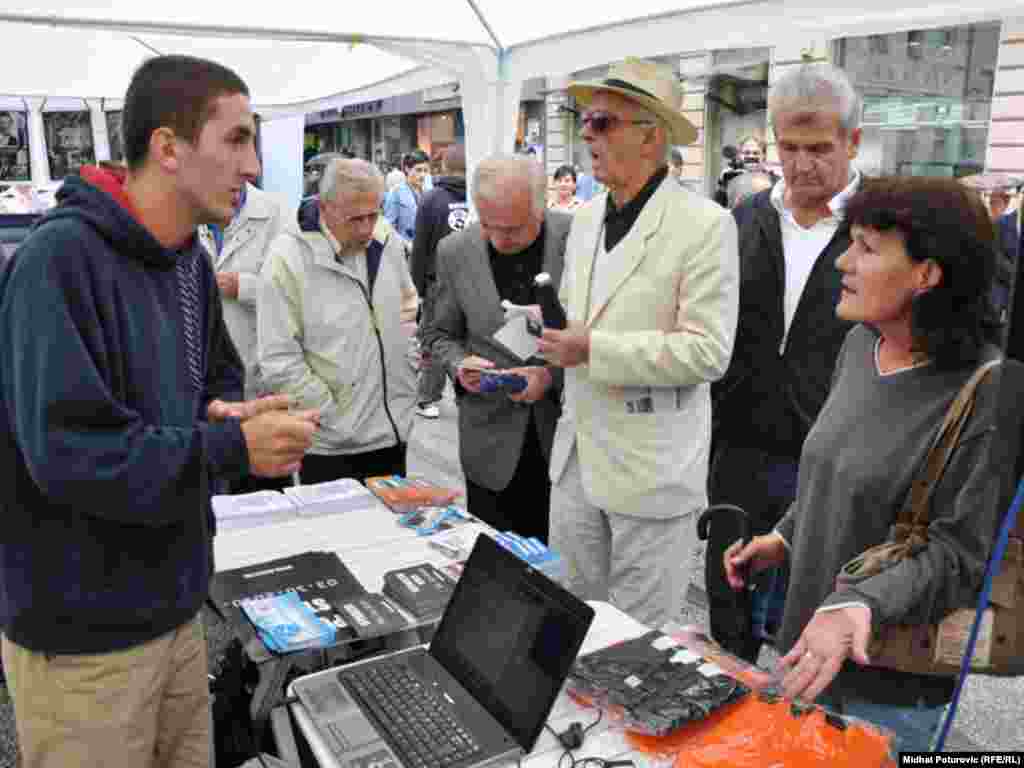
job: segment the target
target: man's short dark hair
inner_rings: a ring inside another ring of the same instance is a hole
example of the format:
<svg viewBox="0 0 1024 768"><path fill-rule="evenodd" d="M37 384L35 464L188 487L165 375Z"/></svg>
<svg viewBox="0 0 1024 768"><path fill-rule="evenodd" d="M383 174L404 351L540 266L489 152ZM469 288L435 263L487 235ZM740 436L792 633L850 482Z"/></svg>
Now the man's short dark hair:
<svg viewBox="0 0 1024 768"><path fill-rule="evenodd" d="M426 153L419 149L415 149L405 155L402 165L404 170L407 170L417 165L430 162L430 160Z"/></svg>
<svg viewBox="0 0 1024 768"><path fill-rule="evenodd" d="M237 94L250 95L245 83L235 72L213 61L182 55L169 55L151 58L142 64L134 74L125 96L123 116L124 153L127 165L133 169L140 168L147 156L152 133L162 127L169 127L180 137L193 144L197 141L203 127L214 114L214 103L220 96Z"/></svg>
<svg viewBox="0 0 1024 768"><path fill-rule="evenodd" d="M564 177L571 177L575 183L577 180L577 174L574 166L567 164L563 164L557 168L553 175L553 180L557 181Z"/></svg>
<svg viewBox="0 0 1024 768"><path fill-rule="evenodd" d="M940 369L955 369L975 364L979 359L983 344L991 340L989 322L991 315L990 290L997 259L994 227L979 195L955 180L923 177L887 177L867 180L862 190L849 201L844 211L846 223L884 231L896 229L904 236L908 255L915 263L931 259L942 268L942 280L936 287L914 298L911 313L911 329L915 351L924 352Z"/></svg>

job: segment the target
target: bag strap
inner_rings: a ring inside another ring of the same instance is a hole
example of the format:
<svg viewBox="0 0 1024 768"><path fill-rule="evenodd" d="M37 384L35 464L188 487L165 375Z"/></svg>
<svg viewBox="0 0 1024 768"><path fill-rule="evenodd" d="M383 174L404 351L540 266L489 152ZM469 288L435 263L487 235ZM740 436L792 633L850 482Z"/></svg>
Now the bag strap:
<svg viewBox="0 0 1024 768"><path fill-rule="evenodd" d="M977 388L991 370L1002 362L1001 357L980 365L961 389L951 405L926 457L924 464L917 472L908 494L897 518L897 523L916 527L926 527L929 523L929 503L931 496L959 442L960 436L973 410Z"/></svg>
<svg viewBox="0 0 1024 768"><path fill-rule="evenodd" d="M955 717L962 690L969 672L984 611L989 604L993 580L1002 562L1008 545L1010 533L1024 503L1024 477L1018 486L1015 498L1003 518L995 545L986 566L983 584L979 594L975 617L971 627L956 686L943 723L934 747L934 752L941 752Z"/></svg>

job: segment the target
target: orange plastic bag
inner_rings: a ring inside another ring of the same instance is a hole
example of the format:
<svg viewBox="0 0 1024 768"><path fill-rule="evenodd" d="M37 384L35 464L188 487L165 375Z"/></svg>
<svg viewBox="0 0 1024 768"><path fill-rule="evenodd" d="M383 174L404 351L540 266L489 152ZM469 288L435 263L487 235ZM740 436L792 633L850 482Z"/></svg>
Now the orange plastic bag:
<svg viewBox="0 0 1024 768"><path fill-rule="evenodd" d="M651 737L629 732L627 737L632 746L642 752L657 755L675 755L674 768L825 768L893 768L897 763L891 751L891 736L869 724L830 715L827 722L825 711L819 708L795 715L791 702L783 699L768 702L754 693L716 712L706 719L684 727L665 737Z"/></svg>

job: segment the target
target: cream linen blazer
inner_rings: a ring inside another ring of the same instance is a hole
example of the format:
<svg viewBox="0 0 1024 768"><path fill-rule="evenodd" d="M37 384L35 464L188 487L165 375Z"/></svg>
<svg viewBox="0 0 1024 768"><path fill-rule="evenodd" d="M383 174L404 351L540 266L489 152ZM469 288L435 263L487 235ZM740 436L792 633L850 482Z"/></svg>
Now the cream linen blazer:
<svg viewBox="0 0 1024 768"><path fill-rule="evenodd" d="M609 270L607 298L591 301L591 279L599 244L603 245L606 195L601 195L576 212L567 244L560 296L570 322L590 330L590 363L566 370L563 414L556 429L550 471L552 482L558 484L575 445L588 502L604 510L641 517L665 518L689 513L705 506L710 432L710 383L723 375L729 364L737 323L739 274L736 226L730 213L715 203L691 193L668 177L649 199L627 236L605 257L600 268Z"/></svg>

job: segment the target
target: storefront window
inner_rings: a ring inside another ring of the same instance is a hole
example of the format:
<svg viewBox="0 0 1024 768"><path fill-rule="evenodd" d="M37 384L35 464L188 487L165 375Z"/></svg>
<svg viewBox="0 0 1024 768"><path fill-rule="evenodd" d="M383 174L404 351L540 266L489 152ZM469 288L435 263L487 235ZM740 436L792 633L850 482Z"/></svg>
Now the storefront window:
<svg viewBox="0 0 1024 768"><path fill-rule="evenodd" d="M22 111L14 111L0 110L0 181L29 181L31 177L28 132L28 114Z"/></svg>
<svg viewBox="0 0 1024 768"><path fill-rule="evenodd" d="M838 63L847 71L864 100L862 147L856 165L870 175L888 174L960 177L981 171L984 164L1000 30L998 23L982 24L842 39L838 44Z"/></svg>

